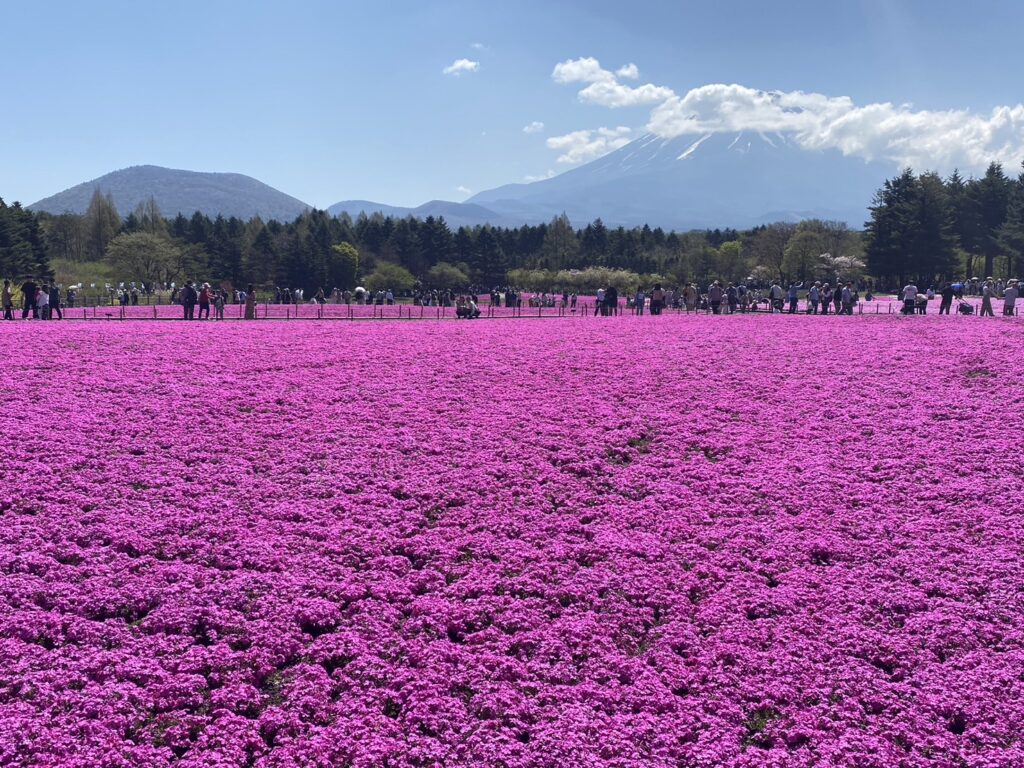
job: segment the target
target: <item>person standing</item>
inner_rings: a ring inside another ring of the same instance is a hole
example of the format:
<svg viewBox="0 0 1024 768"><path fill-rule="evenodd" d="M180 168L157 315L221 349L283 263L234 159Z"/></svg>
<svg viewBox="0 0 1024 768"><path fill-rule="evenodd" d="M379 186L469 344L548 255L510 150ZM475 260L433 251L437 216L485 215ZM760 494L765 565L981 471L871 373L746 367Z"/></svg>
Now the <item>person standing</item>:
<svg viewBox="0 0 1024 768"><path fill-rule="evenodd" d="M726 290L726 299L729 313L734 314L737 310L739 301L739 297L737 288L734 284L730 283Z"/></svg>
<svg viewBox="0 0 1024 768"><path fill-rule="evenodd" d="M1019 294L1019 284L1015 281L1008 284L1004 292L1003 316L1013 316L1015 313L1015 304Z"/></svg>
<svg viewBox="0 0 1024 768"><path fill-rule="evenodd" d="M634 310L636 315L642 316L644 311L644 307L646 299L646 295L642 288L638 288L634 298ZM654 307L652 301L651 312L654 315Z"/></svg>
<svg viewBox="0 0 1024 768"><path fill-rule="evenodd" d="M841 297L842 313L848 315L853 315L853 296L852 283L848 282L841 292Z"/></svg>
<svg viewBox="0 0 1024 768"><path fill-rule="evenodd" d="M798 289L796 285L791 283L788 289L787 297L789 304L789 314L796 314L798 307Z"/></svg>
<svg viewBox="0 0 1024 768"><path fill-rule="evenodd" d="M55 312L58 319L62 320L63 316L61 306L61 293L59 287L55 284L49 288L49 307L50 319L52 319Z"/></svg>
<svg viewBox="0 0 1024 768"><path fill-rule="evenodd" d="M44 320L50 319L49 302L49 286L44 284L44 285L36 291L36 302L38 309L39 317Z"/></svg>
<svg viewBox="0 0 1024 768"><path fill-rule="evenodd" d="M195 310L195 306L198 298L198 294L192 281L188 281L182 291L182 302L185 321L194 319Z"/></svg>
<svg viewBox="0 0 1024 768"><path fill-rule="evenodd" d="M218 289L215 294L213 302L215 313L215 320L224 320L224 309L226 301L226 296L223 290Z"/></svg>
<svg viewBox="0 0 1024 768"><path fill-rule="evenodd" d="M993 286L991 281L986 281L982 288L982 306L980 316L985 316L994 317L993 307L992 306Z"/></svg>
<svg viewBox="0 0 1024 768"><path fill-rule="evenodd" d="M204 319L204 311L206 320L210 319L211 290L208 283L204 283L198 295L199 314L198 319Z"/></svg>
<svg viewBox="0 0 1024 768"><path fill-rule="evenodd" d="M652 315L660 315L666 305L666 293L662 288L661 283L655 283L652 291L650 305L650 311Z"/></svg>
<svg viewBox="0 0 1024 768"><path fill-rule="evenodd" d="M256 319L256 296L254 288L252 284L250 284L246 292L245 309L245 320L252 320Z"/></svg>
<svg viewBox="0 0 1024 768"><path fill-rule="evenodd" d="M2 294L0 294L0 306L2 306L4 320L13 320L13 299L10 280L5 279L3 285Z"/></svg>
<svg viewBox="0 0 1024 768"><path fill-rule="evenodd" d="M821 315L828 315L832 300L833 292L829 283L826 282L822 287L820 292L821 306Z"/></svg>
<svg viewBox="0 0 1024 768"><path fill-rule="evenodd" d="M943 286L940 292L941 300L939 310L939 314L950 314L951 307L955 292L951 282L946 282Z"/></svg>
<svg viewBox="0 0 1024 768"><path fill-rule="evenodd" d="M808 293L808 313L813 314L817 314L820 297L820 286L817 281L810 286Z"/></svg>
<svg viewBox="0 0 1024 768"><path fill-rule="evenodd" d="M914 283L910 282L902 289L903 307L902 313L906 315L913 315L915 311L918 288Z"/></svg>
<svg viewBox="0 0 1024 768"><path fill-rule="evenodd" d="M780 285L777 282L772 284L769 290L769 298L771 305L771 311L781 313L783 310L783 302L784 292Z"/></svg>
<svg viewBox="0 0 1024 768"><path fill-rule="evenodd" d="M38 319L38 307L36 301L38 286L30 275L22 285L21 289L23 296L23 304L22 319L27 319L30 311L32 315L33 319Z"/></svg>
<svg viewBox="0 0 1024 768"><path fill-rule="evenodd" d="M618 315L618 295L617 290L613 285L609 285L605 292L605 301L609 315Z"/></svg>
<svg viewBox="0 0 1024 768"><path fill-rule="evenodd" d="M709 287L708 292L708 300L712 313L716 315L721 314L721 305L724 292L719 283L716 279Z"/></svg>
<svg viewBox="0 0 1024 768"><path fill-rule="evenodd" d="M598 312L603 316L607 315L607 306L605 302L605 292L604 288L598 288L595 295L595 316Z"/></svg>

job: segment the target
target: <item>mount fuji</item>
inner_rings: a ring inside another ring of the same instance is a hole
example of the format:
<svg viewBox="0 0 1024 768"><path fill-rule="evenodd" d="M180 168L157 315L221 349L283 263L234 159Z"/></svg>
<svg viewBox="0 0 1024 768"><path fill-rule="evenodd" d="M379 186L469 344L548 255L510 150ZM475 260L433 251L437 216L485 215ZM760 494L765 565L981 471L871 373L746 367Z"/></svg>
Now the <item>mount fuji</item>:
<svg viewBox="0 0 1024 768"><path fill-rule="evenodd" d="M646 224L679 230L715 227L743 228L780 220L791 221L814 218L844 221L855 228L863 227L874 192L897 171L887 164L846 157L836 150L816 151L804 149L784 134L754 132L665 139L649 133L594 161L549 179L523 184L510 184L474 195L467 202L498 213L502 218L535 223L548 220L564 211L576 225L600 218L608 225L636 226Z"/></svg>

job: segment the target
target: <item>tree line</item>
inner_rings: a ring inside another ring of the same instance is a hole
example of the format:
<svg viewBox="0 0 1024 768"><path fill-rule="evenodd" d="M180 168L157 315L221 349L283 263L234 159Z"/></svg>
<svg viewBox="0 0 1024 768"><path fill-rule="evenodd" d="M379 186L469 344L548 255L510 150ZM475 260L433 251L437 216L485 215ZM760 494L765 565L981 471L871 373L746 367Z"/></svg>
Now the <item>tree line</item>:
<svg viewBox="0 0 1024 768"><path fill-rule="evenodd" d="M310 295L318 289L350 289L361 283L372 289L496 287L509 283L535 290L590 290L609 278L629 284L736 282L795 282L875 279L882 285L895 285L911 278L926 284L953 277L1012 276L1024 263L1024 175L1009 179L995 162L980 179L965 179L955 172L946 180L931 172L916 174L909 169L885 182L876 195L863 233L835 221L777 222L742 231L731 229L675 232L656 227L608 227L599 219L577 229L563 213L544 224L515 227L463 226L453 230L442 217L396 218L379 214L334 217L324 211L310 210L289 223L198 214L164 217L153 198L122 218L111 198L96 191L84 215L38 213L0 201L0 275L51 277L57 265L65 275L91 264L103 265L118 280L161 286L190 279L241 286L302 288Z"/></svg>
<svg viewBox="0 0 1024 768"><path fill-rule="evenodd" d="M981 178L964 179L956 170L946 180L934 171L916 174L909 168L885 183L875 196L864 234L866 265L869 272L889 284L902 284L909 279L924 284L958 278L1014 278L1024 264L1024 170L1014 180L1008 177L999 163L992 163Z"/></svg>

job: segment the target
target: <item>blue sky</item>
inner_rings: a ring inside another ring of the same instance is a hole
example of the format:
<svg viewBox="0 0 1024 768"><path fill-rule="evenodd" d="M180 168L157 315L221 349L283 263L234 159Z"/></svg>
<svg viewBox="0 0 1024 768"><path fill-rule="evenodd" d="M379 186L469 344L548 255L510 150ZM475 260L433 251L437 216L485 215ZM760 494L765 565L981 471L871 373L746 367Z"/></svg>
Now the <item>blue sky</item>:
<svg viewBox="0 0 1024 768"><path fill-rule="evenodd" d="M756 91L805 92L823 96L798 108L815 122L790 126L808 147L833 146L850 153L919 165L978 165L995 151L1012 163L1023 134L1024 112L1008 112L992 127L992 109L1023 102L1019 35L1024 26L1024 4L1013 2L901 2L897 0L850 0L846 2L472 2L468 0L349 2L11 2L0 0L0 54L5 74L5 97L0 108L0 197L30 202L118 168L139 164L246 173L318 207L353 198L413 206L433 198L464 199L471 192L560 171L655 127L668 133L736 130L736 103L745 111L747 130L794 111L755 102ZM595 81L609 83L634 106L611 106L617 96L582 92ZM457 75L443 71L462 58L476 63ZM740 91L692 90L718 83L744 86ZM552 73L560 62L574 62L558 79ZM658 88L649 100L632 88ZM859 108L889 102L890 112ZM582 58L600 66L576 66Z"/></svg>

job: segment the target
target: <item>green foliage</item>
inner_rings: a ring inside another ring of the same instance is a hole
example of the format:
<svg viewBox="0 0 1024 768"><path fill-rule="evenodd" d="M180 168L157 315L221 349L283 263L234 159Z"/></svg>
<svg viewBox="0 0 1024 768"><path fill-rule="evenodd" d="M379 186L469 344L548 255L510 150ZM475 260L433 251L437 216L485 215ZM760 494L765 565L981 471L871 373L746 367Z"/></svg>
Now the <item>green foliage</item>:
<svg viewBox="0 0 1024 768"><path fill-rule="evenodd" d="M924 284L953 277L958 268L955 197L960 193L955 187L953 197L946 183L935 173L927 173L916 176L908 167L897 177L887 181L876 195L865 234L866 257L869 271L887 282L901 284L911 279Z"/></svg>
<svg viewBox="0 0 1024 768"><path fill-rule="evenodd" d="M120 231L122 222L112 198L109 194L104 197L98 188L94 192L88 208L83 220L82 228L84 241L84 255L87 260L98 261L104 257L108 245Z"/></svg>
<svg viewBox="0 0 1024 768"><path fill-rule="evenodd" d="M372 291L381 290L403 291L412 289L415 285L416 280L412 273L403 266L389 262L383 261L378 263L374 271L365 278L365 287Z"/></svg>
<svg viewBox="0 0 1024 768"><path fill-rule="evenodd" d="M470 280L466 273L455 266L446 262L440 262L429 269L426 276L426 286L433 288L449 288L459 290L468 287Z"/></svg>
<svg viewBox="0 0 1024 768"><path fill-rule="evenodd" d="M345 242L331 246L333 254L329 268L329 278L328 283L332 288L351 289L355 287L359 276L359 252L352 244Z"/></svg>
<svg viewBox="0 0 1024 768"><path fill-rule="evenodd" d="M18 203L8 206L0 198L0 276L15 279L30 275L47 279L53 276L49 264L43 236L37 217L31 212L21 207Z"/></svg>
<svg viewBox="0 0 1024 768"><path fill-rule="evenodd" d="M108 245L105 260L121 281L138 281L148 286L167 283L186 277L186 249L163 234L147 231L118 234Z"/></svg>

